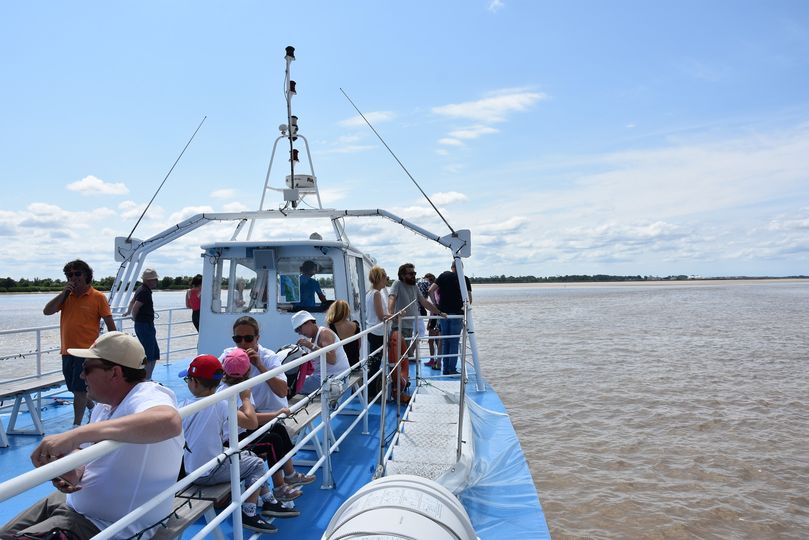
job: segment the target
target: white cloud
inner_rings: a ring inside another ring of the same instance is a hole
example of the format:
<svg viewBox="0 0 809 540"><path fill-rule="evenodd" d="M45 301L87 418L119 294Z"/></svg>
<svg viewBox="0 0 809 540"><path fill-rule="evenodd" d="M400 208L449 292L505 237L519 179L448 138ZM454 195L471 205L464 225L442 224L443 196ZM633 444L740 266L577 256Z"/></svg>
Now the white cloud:
<svg viewBox="0 0 809 540"><path fill-rule="evenodd" d="M239 201L234 201L236 202L231 202L224 205L223 210L225 212L236 212L247 211L248 207L243 203Z"/></svg>
<svg viewBox="0 0 809 540"><path fill-rule="evenodd" d="M364 113L365 118L373 125L390 121L396 117L395 113L388 111L377 111L373 112ZM340 121L339 124L344 127L357 127L366 126L366 121L359 115Z"/></svg>
<svg viewBox="0 0 809 540"><path fill-rule="evenodd" d="M439 192L431 195L430 198L435 204L440 205L447 205L452 204L458 202L467 202L468 198L465 194L457 192Z"/></svg>
<svg viewBox="0 0 809 540"><path fill-rule="evenodd" d="M503 8L505 4L504 4L503 0L490 0L487 9L492 12L496 12Z"/></svg>
<svg viewBox="0 0 809 540"><path fill-rule="evenodd" d="M169 215L167 221L172 224L179 223L197 214L204 213L213 213L214 210L211 206L204 205L200 206L193 206L185 207Z"/></svg>
<svg viewBox="0 0 809 540"><path fill-rule="evenodd" d="M515 112L522 112L528 110L536 103L547 98L546 94L525 90L507 90L498 92L493 95L478 100L434 107L431 112L440 116L465 119L486 123L496 123L505 121L508 115Z"/></svg>
<svg viewBox="0 0 809 540"><path fill-rule="evenodd" d="M438 143L447 146L453 146L457 147L459 146L463 146L463 142L457 139L453 138L446 137L438 140Z"/></svg>
<svg viewBox="0 0 809 540"><path fill-rule="evenodd" d="M124 183L108 183L94 176L90 175L78 181L71 183L66 186L68 190L78 192L84 195L94 196L95 195L125 195L130 192Z"/></svg>
<svg viewBox="0 0 809 540"><path fill-rule="evenodd" d="M223 189L219 189L211 192L210 196L215 199L227 199L235 197L236 193L236 189L225 188Z"/></svg>
<svg viewBox="0 0 809 540"><path fill-rule="evenodd" d="M473 139L490 134L499 133L498 129L487 126L479 125L471 127L453 130L449 132L448 136L459 139Z"/></svg>

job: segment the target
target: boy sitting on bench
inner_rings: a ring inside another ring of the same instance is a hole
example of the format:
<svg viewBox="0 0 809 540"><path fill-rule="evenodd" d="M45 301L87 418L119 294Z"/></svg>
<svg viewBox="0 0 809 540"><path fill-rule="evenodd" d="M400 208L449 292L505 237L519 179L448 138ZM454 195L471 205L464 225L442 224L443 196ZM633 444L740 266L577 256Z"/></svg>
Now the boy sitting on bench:
<svg viewBox="0 0 809 540"><path fill-rule="evenodd" d="M184 419L183 428L186 439L183 461L185 471L193 471L223 452L223 441L228 433L227 414L229 405L223 400ZM277 528L263 519L261 513L278 517L294 517L300 514L297 510L284 508L274 498L265 483L242 504L242 523L245 529L266 533L276 532ZM194 359L187 369L179 374L186 382L194 398L183 402L183 406L214 394L224 375L223 366L214 355L201 355ZM254 484L266 471L264 460L246 450L239 453L241 478L248 486ZM250 397L251 391L247 389L239 394L241 403L236 415L239 427L254 429L259 423ZM195 480L194 484L211 485L230 482L229 460L224 460L207 474Z"/></svg>

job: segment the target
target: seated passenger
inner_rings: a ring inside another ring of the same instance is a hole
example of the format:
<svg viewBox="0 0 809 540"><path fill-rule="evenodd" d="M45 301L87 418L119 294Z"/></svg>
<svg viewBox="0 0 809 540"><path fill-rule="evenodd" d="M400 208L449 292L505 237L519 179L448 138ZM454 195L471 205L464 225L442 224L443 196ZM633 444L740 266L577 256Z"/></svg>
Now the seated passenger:
<svg viewBox="0 0 809 540"><path fill-rule="evenodd" d="M88 539L175 484L183 452L182 422L177 407L175 395L170 389L147 380L144 365L145 351L136 338L114 330L99 337L89 349L68 349L68 354L85 359L82 377L86 382L88 394L97 404L92 411L90 423L63 433L44 437L31 456L32 463L38 467L56 460L84 446L106 440L134 443L122 445L111 452L52 480L57 491L17 516L2 528L3 536L56 538L61 533L70 538ZM111 537L115 539L131 538L143 532L141 539L151 538L156 530L151 528L171 513L173 500L169 497Z"/></svg>
<svg viewBox="0 0 809 540"><path fill-rule="evenodd" d="M296 344L310 351L315 351L333 344L339 340L337 336L330 328L318 326L314 317L308 311L301 311L294 314L291 321L293 330L303 336ZM342 346L338 346L337 348L326 353L327 372L325 376L339 376L348 370L350 366L346 353ZM321 387L321 362L317 359L312 361L314 365L314 370L306 379L303 384L302 393L309 394Z"/></svg>
<svg viewBox="0 0 809 540"><path fill-rule="evenodd" d="M224 400L183 419L183 428L186 440L183 462L185 472L194 471L223 452L223 441L228 438L228 402ZM224 375L222 365L216 357L211 355L196 356L189 366L179 374L186 382L194 398L184 401L182 407L214 394ZM242 523L244 528L255 531L271 533L277 531L277 527L265 521L259 514L264 512L264 505L269 510L278 503L269 492L269 488L264 484L250 495L242 505ZM248 450L238 453L241 479L245 481L245 486L252 486L266 471L264 461ZM256 428L258 423L254 407L250 398L251 391L247 389L239 394L240 404L237 413L237 422L240 428ZM230 482L230 462L226 459L193 482L199 485L212 485ZM300 515L295 510L289 510L295 515Z"/></svg>
<svg viewBox="0 0 809 540"><path fill-rule="evenodd" d="M329 306L326 316L326 321L329 327L338 337L341 340L349 338L360 333L361 330L359 322L350 319L350 308L347 302L343 300L338 300ZM343 345L350 365L353 367L358 364L360 355L360 339Z"/></svg>
<svg viewBox="0 0 809 540"><path fill-rule="evenodd" d="M317 263L307 259L300 267L300 302L297 307L307 309L317 307L315 294L321 303L326 302L326 297L322 290L318 281L312 277L318 272L319 268Z"/></svg>
<svg viewBox="0 0 809 540"><path fill-rule="evenodd" d="M275 353L259 344L259 324L253 317L243 316L236 320L233 326L233 339L237 346L226 349L220 356L225 372L224 383L230 385L238 383L280 366L280 360ZM287 395L288 388L286 376L282 373L261 384L252 387L252 396L256 411L259 426L265 425L280 415L289 414ZM250 449L259 456L265 458L270 468L293 447L285 428L279 423L275 423L270 430L254 442ZM273 477L275 497L282 501L290 501L300 496L302 492L295 487L315 481L315 476L296 472L290 458ZM248 436L253 431L247 431L240 438Z"/></svg>

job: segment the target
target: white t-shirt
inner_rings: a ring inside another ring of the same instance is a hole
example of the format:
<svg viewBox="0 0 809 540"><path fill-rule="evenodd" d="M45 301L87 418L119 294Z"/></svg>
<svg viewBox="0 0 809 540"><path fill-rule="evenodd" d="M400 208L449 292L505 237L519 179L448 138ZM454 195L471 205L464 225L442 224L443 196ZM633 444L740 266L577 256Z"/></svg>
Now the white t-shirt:
<svg viewBox="0 0 809 540"><path fill-rule="evenodd" d="M374 289L370 289L366 295L366 319L368 327L370 327L382 322L377 316L375 307L374 298L377 291ZM388 291L387 287L384 287L378 291L380 292L383 307L383 311L387 316L388 312ZM375 335L380 336L384 336L384 327L383 327L371 332Z"/></svg>
<svg viewBox="0 0 809 540"><path fill-rule="evenodd" d="M108 454L88 463L80 483L83 489L67 495L67 504L76 511L82 514L102 530L169 487L176 481L183 453L184 438L182 434L165 441L147 444L125 444ZM172 391L151 381L138 383L115 409L101 402L92 410L91 423L118 418L145 411L156 406L166 405L177 408L176 396ZM128 538L168 516L171 511L173 501L170 497L111 538L118 539ZM153 535L153 530L143 534L142 539L148 539Z"/></svg>
<svg viewBox="0 0 809 540"><path fill-rule="evenodd" d="M228 407L227 401L223 400L192 415L183 419L183 428L186 444L184 452L184 465L187 472L192 472L223 452L223 435L228 429L227 411ZM184 401L181 405L183 407L199 400L201 398L192 398ZM210 471L203 476L209 476Z"/></svg>
<svg viewBox="0 0 809 540"><path fill-rule="evenodd" d="M251 391L252 400L255 406L257 412L273 412L288 406L287 396L281 397L274 393L266 382L252 386ZM259 346L259 359L268 371L281 365L281 360L275 352L260 345ZM219 359L223 362L228 353L236 349L238 347L231 347L224 350ZM261 374L256 366L251 365L250 378L255 377ZM281 379L286 383L287 381L285 373L281 373L275 377Z"/></svg>

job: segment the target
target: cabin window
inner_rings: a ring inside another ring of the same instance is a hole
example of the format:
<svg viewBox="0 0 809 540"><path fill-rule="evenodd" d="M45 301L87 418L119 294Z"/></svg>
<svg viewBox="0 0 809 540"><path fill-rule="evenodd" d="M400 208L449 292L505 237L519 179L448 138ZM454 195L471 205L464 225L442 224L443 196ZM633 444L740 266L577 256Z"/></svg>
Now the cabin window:
<svg viewBox="0 0 809 540"><path fill-rule="evenodd" d="M266 311L268 298L267 285L267 269L261 268L258 272L253 269L253 259L223 259L219 261L214 284L214 302L213 311L221 313L238 313L261 312Z"/></svg>
<svg viewBox="0 0 809 540"><path fill-rule="evenodd" d="M282 311L291 311L306 310L312 312L325 311L335 298L334 289L334 274L333 263L330 257L281 257L277 259L277 301L278 309Z"/></svg>

